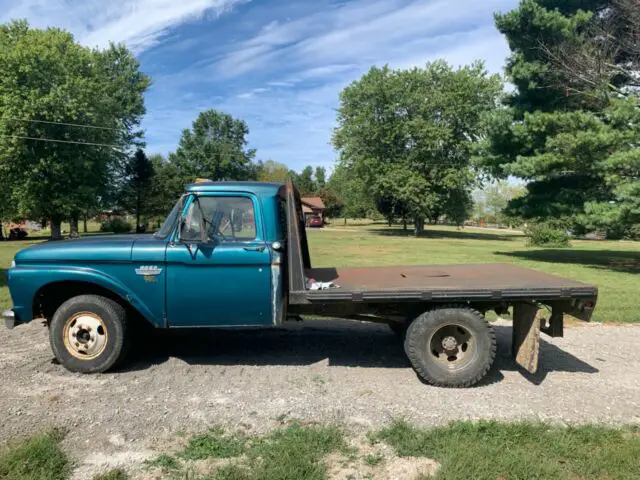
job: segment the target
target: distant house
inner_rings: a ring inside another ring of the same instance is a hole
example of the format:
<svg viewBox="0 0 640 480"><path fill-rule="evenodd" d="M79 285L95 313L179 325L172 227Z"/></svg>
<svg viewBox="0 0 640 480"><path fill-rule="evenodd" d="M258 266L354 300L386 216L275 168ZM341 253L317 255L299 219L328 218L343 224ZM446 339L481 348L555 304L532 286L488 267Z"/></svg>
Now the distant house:
<svg viewBox="0 0 640 480"><path fill-rule="evenodd" d="M305 218L306 223L309 224L310 219L313 217L319 217L324 223L323 214L324 216L325 205L320 197L302 197L301 199L303 211Z"/></svg>
<svg viewBox="0 0 640 480"><path fill-rule="evenodd" d="M22 219L17 222L9 222L8 229L11 230L16 228L24 230L37 231L42 230L42 225L38 222L33 221L25 219Z"/></svg>

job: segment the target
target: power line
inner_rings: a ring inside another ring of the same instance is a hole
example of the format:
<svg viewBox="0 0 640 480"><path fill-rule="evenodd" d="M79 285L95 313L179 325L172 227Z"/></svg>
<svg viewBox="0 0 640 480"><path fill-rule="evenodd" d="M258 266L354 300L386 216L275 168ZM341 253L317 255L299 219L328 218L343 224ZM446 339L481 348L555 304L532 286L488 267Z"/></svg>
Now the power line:
<svg viewBox="0 0 640 480"><path fill-rule="evenodd" d="M96 146L101 146L115 148L122 148L117 145L105 144L89 142L83 142L67 140L61 140L45 138L32 137L26 136L12 135L0 134L0 136L10 138L14 138L30 140L58 143L74 144Z"/></svg>
<svg viewBox="0 0 640 480"><path fill-rule="evenodd" d="M57 125L71 126L85 128L89 128L107 130L118 130L117 128L98 126L93 125L72 123L64 122L60 122L40 120L26 119L21 119L8 117L4 117L3 119L13 121L33 123L41 123Z"/></svg>

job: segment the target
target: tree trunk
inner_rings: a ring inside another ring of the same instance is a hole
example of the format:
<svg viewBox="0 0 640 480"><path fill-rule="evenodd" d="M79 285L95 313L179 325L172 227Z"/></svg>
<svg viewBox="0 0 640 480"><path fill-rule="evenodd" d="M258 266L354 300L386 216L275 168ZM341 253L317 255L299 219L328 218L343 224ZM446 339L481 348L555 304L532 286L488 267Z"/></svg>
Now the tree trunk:
<svg viewBox="0 0 640 480"><path fill-rule="evenodd" d="M388 226L391 227L392 225L392 218L389 217L387 220L388 220Z"/></svg>
<svg viewBox="0 0 640 480"><path fill-rule="evenodd" d="M83 216L83 233L88 233L87 219L87 215L86 212Z"/></svg>
<svg viewBox="0 0 640 480"><path fill-rule="evenodd" d="M415 228L414 232L415 236L418 236L422 234L424 230L424 217L418 216L417 216L415 218L414 225L415 223Z"/></svg>
<svg viewBox="0 0 640 480"><path fill-rule="evenodd" d="M347 223L347 218L345 215L344 220L344 224L346 227Z"/></svg>
<svg viewBox="0 0 640 480"><path fill-rule="evenodd" d="M402 219L403 225L403 230L406 231L407 229L407 220L405 216L404 215Z"/></svg>
<svg viewBox="0 0 640 480"><path fill-rule="evenodd" d="M51 240L60 240L61 238L61 225L62 219L59 217L52 217L50 221L51 229Z"/></svg>
<svg viewBox="0 0 640 480"><path fill-rule="evenodd" d="M141 218L141 196L140 187L138 186L136 194L136 233L141 233L140 216Z"/></svg>
<svg viewBox="0 0 640 480"><path fill-rule="evenodd" d="M75 238L79 237L78 229L79 219L79 214L74 212L71 216L70 221L70 228L69 237L71 238Z"/></svg>
<svg viewBox="0 0 640 480"><path fill-rule="evenodd" d="M4 225L2 221L0 221L0 241L4 240L5 239L4 232Z"/></svg>
<svg viewBox="0 0 640 480"><path fill-rule="evenodd" d="M44 217L41 221L41 227L42 229L46 229L47 225L47 219L45 218Z"/></svg>

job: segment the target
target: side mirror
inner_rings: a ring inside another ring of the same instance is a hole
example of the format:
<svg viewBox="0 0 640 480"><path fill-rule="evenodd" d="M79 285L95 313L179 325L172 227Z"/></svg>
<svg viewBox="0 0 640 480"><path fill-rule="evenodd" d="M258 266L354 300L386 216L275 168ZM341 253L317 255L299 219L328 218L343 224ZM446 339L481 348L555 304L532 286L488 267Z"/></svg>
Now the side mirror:
<svg viewBox="0 0 640 480"><path fill-rule="evenodd" d="M179 243L190 245L198 244L213 245L217 243L216 239L209 235L207 223L203 217L201 210L198 219L198 228L199 232L186 233L190 231L184 229L189 221L190 224L192 220L193 211L190 209L186 216L181 215L179 218L178 229L178 237ZM192 205L198 206L197 198Z"/></svg>

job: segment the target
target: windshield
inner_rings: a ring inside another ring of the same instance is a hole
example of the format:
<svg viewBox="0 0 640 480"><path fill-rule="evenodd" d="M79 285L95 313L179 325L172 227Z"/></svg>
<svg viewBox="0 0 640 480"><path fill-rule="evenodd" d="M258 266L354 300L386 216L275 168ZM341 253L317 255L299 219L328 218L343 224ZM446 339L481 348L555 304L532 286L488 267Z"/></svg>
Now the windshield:
<svg viewBox="0 0 640 480"><path fill-rule="evenodd" d="M168 215L160 229L154 234L155 237L160 238L166 238L173 230L177 221L179 216L183 209L185 196L183 195L176 203L172 210Z"/></svg>

